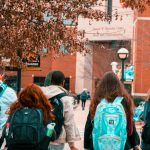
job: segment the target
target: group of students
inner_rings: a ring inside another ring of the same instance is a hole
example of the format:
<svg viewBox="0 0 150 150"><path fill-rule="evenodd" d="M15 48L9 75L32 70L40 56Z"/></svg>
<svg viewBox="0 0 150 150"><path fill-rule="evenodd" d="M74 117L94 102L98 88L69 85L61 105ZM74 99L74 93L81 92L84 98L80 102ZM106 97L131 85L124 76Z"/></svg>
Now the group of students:
<svg viewBox="0 0 150 150"><path fill-rule="evenodd" d="M16 93L9 87L4 91L0 90L3 92L0 98L0 101L4 103L5 107L1 108L1 118L2 116L6 119L0 120L2 136L0 142L1 145L8 150L64 150L64 144L68 143L71 150L79 150L75 146L74 141L81 140L80 135L75 123L74 119L74 115L73 108L71 100L72 98L68 96L68 92L63 87L64 82L65 78L64 74L60 71L51 71L45 80L45 87L40 87L34 84L30 84L19 93L18 98L15 96L12 98L11 102L8 101L9 97L6 100L6 90L11 89L14 95ZM55 123L54 131L51 137L47 137L47 125L51 123Z"/></svg>
<svg viewBox="0 0 150 150"><path fill-rule="evenodd" d="M4 103L6 105L1 107L0 125L2 133L1 144L3 143L4 139L6 139L6 144L7 150L64 150L64 144L68 143L71 150L78 150L75 145L75 141L81 140L80 135L75 123L74 116L73 108L68 92L63 87L64 82L65 78L64 74L60 71L51 71L48 75L45 81L45 87L40 87L34 84L31 84L21 91L17 98L16 96L9 101L4 101L5 97L6 90L10 90L7 86L4 91L0 89L2 92L0 96L0 104ZM123 85L118 78L113 72L107 72L103 77L100 83L97 85L94 97L91 101L90 108L85 127L84 136L84 150L129 150L132 148L135 150L140 150L140 139L135 127L135 124L133 120L133 110L134 108L132 99L125 89ZM144 115L145 129L149 129L148 118L150 118L150 97L149 95L148 100L145 104ZM51 137L47 137L47 123L55 123L54 130ZM148 140L142 139L142 150L150 150L150 141L148 144ZM37 123L40 119L41 126L39 128L39 123ZM8 104L10 105L9 110L6 106Z"/></svg>

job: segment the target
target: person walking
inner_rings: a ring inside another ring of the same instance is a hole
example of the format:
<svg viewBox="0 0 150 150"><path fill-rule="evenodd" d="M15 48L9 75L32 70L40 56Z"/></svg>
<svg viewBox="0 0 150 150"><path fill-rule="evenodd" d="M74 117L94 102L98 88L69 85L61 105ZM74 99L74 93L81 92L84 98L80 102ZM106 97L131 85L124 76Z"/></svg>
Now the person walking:
<svg viewBox="0 0 150 150"><path fill-rule="evenodd" d="M7 113L11 104L16 100L17 100L17 96L15 91L10 87L9 87L3 82L4 78L4 75L0 75L0 136L1 138L2 130L8 118L8 114Z"/></svg>
<svg viewBox="0 0 150 150"><path fill-rule="evenodd" d="M115 73L111 72L106 72L101 81L98 85L96 89L94 97L90 105L90 110L85 127L84 138L84 148L90 150L101 150L106 149L111 147L112 150L116 149L118 145L116 145L120 142L115 142L116 139L121 139L121 142L120 147L122 144L122 149L118 148L117 150L129 150L134 147L134 150L139 150L140 140L135 127L134 123L132 119L132 111L133 113L132 106L133 106L131 97L129 95L125 89L123 85L119 80ZM118 132L123 134L114 135ZM121 119L117 119L118 116ZM117 137L113 139L112 137ZM98 138L102 140L100 140L96 139ZM105 120L105 122L101 122ZM103 135L100 134L103 133ZM124 137L124 139L121 138ZM122 114L121 116L119 115ZM121 132L123 131L124 133ZM113 144L111 143L114 142Z"/></svg>
<svg viewBox="0 0 150 150"><path fill-rule="evenodd" d="M52 122L55 118L55 117L52 113L52 107L45 95L43 93L40 87L34 84L31 84L21 91L19 95L17 100L13 103L11 104L10 109L8 112L9 116L10 115L6 123L5 127L3 131L3 138L6 138L6 145L8 150L21 150L19 149L26 150L47 150L50 140L51 136L50 138L46 133L47 128L46 127L48 123L52 123Z"/></svg>
<svg viewBox="0 0 150 150"><path fill-rule="evenodd" d="M82 104L82 110L86 109L85 108L86 101L88 98L87 89L85 87L80 95L80 97Z"/></svg>
<svg viewBox="0 0 150 150"><path fill-rule="evenodd" d="M62 126L60 136L59 134L58 139L53 142L51 142L49 146L49 150L64 150L64 147L65 143L68 143L71 150L78 150L75 146L75 141L77 141L81 140L79 132L76 126L76 124L74 118L74 114L72 102L72 97L69 97L68 94L69 94L68 91L63 88L65 79L63 72L59 71L51 71L53 72L49 72L45 80L45 83L46 87L41 87L44 93L51 102L52 102L57 99L57 103L58 101L61 108L61 102L63 106L62 108L63 110L63 119L57 121L56 124L63 120L63 124ZM59 112L55 112L55 107L54 109L54 114L58 115ZM57 117L56 118L57 120Z"/></svg>
<svg viewBox="0 0 150 150"><path fill-rule="evenodd" d="M142 150L150 150L150 90L149 88L147 95L148 93L147 100L145 103L144 107L144 111L143 115L144 123L142 134L142 141L141 146Z"/></svg>

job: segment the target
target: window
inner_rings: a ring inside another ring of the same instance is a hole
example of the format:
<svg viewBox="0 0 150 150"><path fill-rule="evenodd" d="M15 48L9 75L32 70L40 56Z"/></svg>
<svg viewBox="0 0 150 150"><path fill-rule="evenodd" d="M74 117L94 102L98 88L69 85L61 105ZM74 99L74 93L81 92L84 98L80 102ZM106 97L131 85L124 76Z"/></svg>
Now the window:
<svg viewBox="0 0 150 150"><path fill-rule="evenodd" d="M12 88L16 91L17 91L17 76L6 76L5 81L5 82L8 86Z"/></svg>
<svg viewBox="0 0 150 150"><path fill-rule="evenodd" d="M33 83L34 83L40 86L44 86L45 77L35 76L34 75Z"/></svg>

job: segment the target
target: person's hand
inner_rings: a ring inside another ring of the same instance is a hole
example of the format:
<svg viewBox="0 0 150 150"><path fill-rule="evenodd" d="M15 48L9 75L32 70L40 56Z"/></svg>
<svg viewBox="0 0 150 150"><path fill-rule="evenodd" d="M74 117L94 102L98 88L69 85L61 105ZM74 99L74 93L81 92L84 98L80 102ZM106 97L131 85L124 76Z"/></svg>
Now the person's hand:
<svg viewBox="0 0 150 150"><path fill-rule="evenodd" d="M3 76L4 75L0 74L0 80L3 81Z"/></svg>
<svg viewBox="0 0 150 150"><path fill-rule="evenodd" d="M136 146L132 149L135 150L141 150L140 146Z"/></svg>
<svg viewBox="0 0 150 150"><path fill-rule="evenodd" d="M71 145L70 150L80 150L74 146L72 146Z"/></svg>

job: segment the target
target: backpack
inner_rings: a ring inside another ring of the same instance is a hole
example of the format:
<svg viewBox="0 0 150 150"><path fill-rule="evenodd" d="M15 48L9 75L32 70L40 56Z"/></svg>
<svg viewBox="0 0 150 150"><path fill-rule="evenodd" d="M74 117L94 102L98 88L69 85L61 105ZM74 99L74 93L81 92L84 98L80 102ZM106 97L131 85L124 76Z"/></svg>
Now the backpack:
<svg viewBox="0 0 150 150"><path fill-rule="evenodd" d="M0 97L2 97L3 94L4 94L5 90L7 89L7 85L2 82L0 82ZM1 111L1 108L2 106L0 105L0 111ZM0 103L1 104L1 103Z"/></svg>
<svg viewBox="0 0 150 150"><path fill-rule="evenodd" d="M82 100L86 100L88 97L87 93L84 91L83 91L80 96L81 101Z"/></svg>
<svg viewBox="0 0 150 150"><path fill-rule="evenodd" d="M20 108L15 111L8 119L5 129L5 134L6 144L8 148L8 150L47 150L50 140L47 136L46 138L46 125L43 124L43 114L41 109L39 109L24 107L25 108Z"/></svg>
<svg viewBox="0 0 150 150"><path fill-rule="evenodd" d="M0 82L0 98L2 96L7 88L7 85L2 82Z"/></svg>
<svg viewBox="0 0 150 150"><path fill-rule="evenodd" d="M145 102L141 102L138 107L135 108L133 114L133 119L135 122L139 121L142 117L144 110L144 106Z"/></svg>
<svg viewBox="0 0 150 150"><path fill-rule="evenodd" d="M123 97L116 97L116 98L113 103L108 103L106 99L103 99L99 105L98 105L94 119L94 126L92 134L93 136L93 145L95 150L123 150L126 142L127 136L127 129L126 131L127 124L126 115L123 107L121 103Z"/></svg>
<svg viewBox="0 0 150 150"><path fill-rule="evenodd" d="M56 139L58 139L60 135L62 130L62 126L64 125L64 117L63 108L63 104L61 100L61 98L67 95L66 93L62 93L60 94L59 94L49 99L49 100L53 107L53 113L55 117L55 122L54 120L55 124L56 124L54 130L55 128L56 135Z"/></svg>
<svg viewBox="0 0 150 150"><path fill-rule="evenodd" d="M148 144L150 144L150 111L147 110L146 107L144 108L146 112L144 115L146 116L144 116L145 120L144 123L145 121L145 125L143 126L143 130L141 135L142 137L143 143ZM149 106L147 105L146 105L147 107Z"/></svg>

